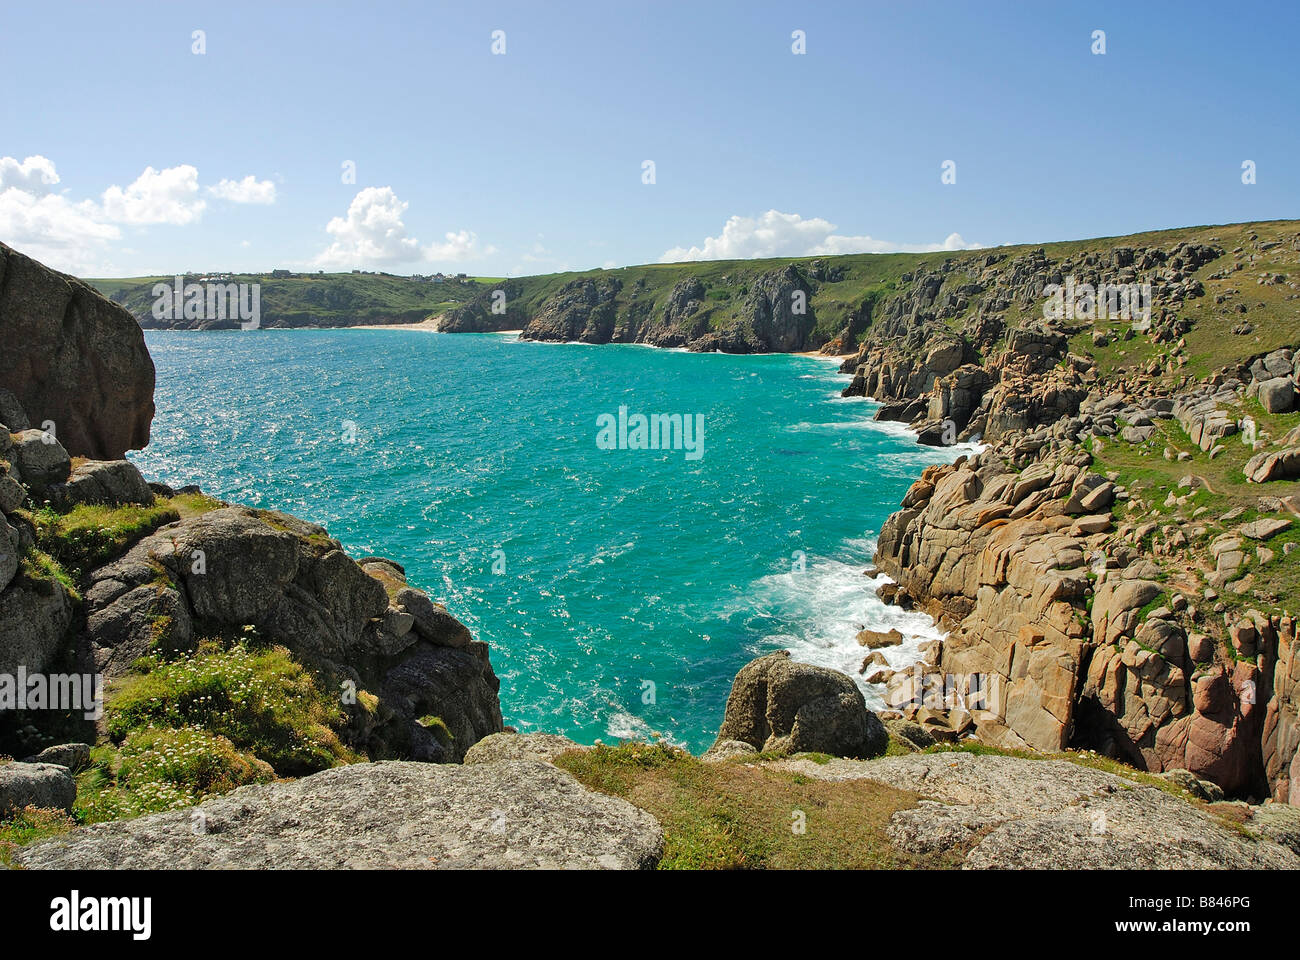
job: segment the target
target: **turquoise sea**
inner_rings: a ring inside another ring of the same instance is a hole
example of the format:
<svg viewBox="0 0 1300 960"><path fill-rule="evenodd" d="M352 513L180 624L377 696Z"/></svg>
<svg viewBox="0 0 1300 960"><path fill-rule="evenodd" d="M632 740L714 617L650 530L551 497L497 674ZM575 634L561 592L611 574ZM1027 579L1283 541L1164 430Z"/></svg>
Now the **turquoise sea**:
<svg viewBox="0 0 1300 960"><path fill-rule="evenodd" d="M569 735L580 742L661 735L699 753L713 741L735 671L757 654L787 646L800 659L856 673L865 652L853 639L859 629L899 627L910 641L886 652L895 668L913 662L919 639L938 635L926 616L885 608L866 579L874 535L923 467L963 452L920 447L899 427L871 422L872 402L838 397L847 379L827 360L807 357L704 355L624 345L537 344L506 335L447 335L416 331L324 330L146 334L159 373L152 444L133 458L149 478L178 486L194 482L216 497L286 511L325 525L353 556L387 555L490 645L507 724ZM603 449L597 445L598 416L640 413L703 416L703 455L689 460L686 450Z"/></svg>

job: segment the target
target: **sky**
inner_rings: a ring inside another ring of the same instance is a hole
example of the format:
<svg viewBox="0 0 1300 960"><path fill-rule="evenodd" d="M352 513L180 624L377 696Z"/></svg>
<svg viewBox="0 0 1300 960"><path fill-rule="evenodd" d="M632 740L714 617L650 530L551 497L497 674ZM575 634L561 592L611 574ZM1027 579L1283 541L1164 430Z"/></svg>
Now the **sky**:
<svg viewBox="0 0 1300 960"><path fill-rule="evenodd" d="M639 0L432 3L6 2L0 18L0 61L8 94L0 100L0 240L59 269L89 277L157 275L185 271L348 270L512 276L663 261L958 248L1118 235L1177 226L1300 217L1300 71L1294 62L1300 3L1167 2L754 2Z"/></svg>

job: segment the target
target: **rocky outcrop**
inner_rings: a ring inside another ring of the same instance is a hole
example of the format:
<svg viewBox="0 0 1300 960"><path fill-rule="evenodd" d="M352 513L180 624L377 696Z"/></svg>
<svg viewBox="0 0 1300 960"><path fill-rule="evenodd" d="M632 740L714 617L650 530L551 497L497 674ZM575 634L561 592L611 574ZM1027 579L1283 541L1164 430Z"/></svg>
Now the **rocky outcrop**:
<svg viewBox="0 0 1300 960"><path fill-rule="evenodd" d="M739 741L765 752L816 752L849 757L873 757L885 752L888 737L878 717L867 709L863 695L850 678L834 670L791 661L788 651L779 651L748 663L736 676L726 706L724 719L717 738L719 742Z"/></svg>
<svg viewBox="0 0 1300 960"><path fill-rule="evenodd" d="M1293 618L1283 618L1274 623L1270 620L1268 629L1262 631L1264 654L1261 661L1263 679L1269 680L1268 661L1272 653L1271 697L1264 697L1267 687L1257 692L1256 701L1266 703L1262 726L1261 751L1265 774L1274 800L1300 806L1300 641Z"/></svg>
<svg viewBox="0 0 1300 960"><path fill-rule="evenodd" d="M1069 338L1087 325L1049 316L1044 307L1047 290L1073 276L1118 284L1151 284L1155 313L1141 325L1157 343L1176 339L1187 330L1178 307L1205 292L1195 272L1224 253L1213 245L1182 241L1167 249L1115 247L1052 258L1042 248L1013 256L994 252L948 258L938 265L924 264L903 276L903 287L872 307L872 321L855 355L844 362L842 370L855 376L843 394L868 397L884 403L876 418L909 422L923 437L941 436L937 424L950 425L946 444L971 437L993 439L1073 417L1097 375L1091 360L1069 352ZM1095 342L1135 336L1136 328L1098 320Z"/></svg>
<svg viewBox="0 0 1300 960"><path fill-rule="evenodd" d="M1291 798L1296 749L1294 688L1288 659L1294 627L1290 617L1257 612L1216 622L1189 598L1213 599L1221 589L1247 594L1254 578L1244 574L1248 557L1264 564L1275 552L1260 544L1290 527L1290 519L1268 515L1233 528L1233 512L1216 521L1191 505L1192 475L1160 505L1164 515L1091 467L1093 459L1081 441L1151 444L1156 422L1176 417L1198 446L1211 448L1237 428L1241 388L1230 380L1168 398L1089 394L1073 415L1033 430L1015 429L980 454L926 470L881 529L875 563L892 578L891 599L926 610L950 629L947 637L929 650L923 672L979 687L978 708L945 689L938 698L918 695L909 673L882 675L894 688L887 697L911 719L937 710L949 728L972 728L981 739L1000 746L1048 751L1088 747L1153 772L1184 769L1236 796ZM1260 501L1260 510L1281 511L1281 501Z"/></svg>
<svg viewBox="0 0 1300 960"><path fill-rule="evenodd" d="M120 459L127 450L146 446L154 413L153 395L155 371L138 324L132 315L77 279L56 272L0 243L0 386L12 392L34 426L44 428L47 421L63 447L73 455L102 459Z"/></svg>
<svg viewBox="0 0 1300 960"><path fill-rule="evenodd" d="M438 331L448 333L475 332L493 332L522 329L529 318L522 302L523 288L517 281L505 281L484 291L469 301L451 308L438 319Z"/></svg>
<svg viewBox="0 0 1300 960"><path fill-rule="evenodd" d="M29 492L39 500L48 498L54 485L62 484L69 476L71 468L70 455L53 434L39 430L26 430L0 439L0 447L7 447L8 473L15 480L27 487Z"/></svg>
<svg viewBox="0 0 1300 960"><path fill-rule="evenodd" d="M462 766L393 762L359 764L328 770L296 781L244 787L190 809L95 825L20 850L14 860L26 869L562 869L644 869L656 866L663 847L663 832L651 816L623 800L586 790L569 774L549 764L524 759Z"/></svg>
<svg viewBox="0 0 1300 960"><path fill-rule="evenodd" d="M1216 518L1194 495L1209 483L1190 472L1158 504L1136 497L1093 463L1112 444L1131 445L1134 454L1179 462L1254 447L1243 473L1253 483L1272 484L1300 477L1300 429L1275 437L1250 414L1254 400L1270 415L1289 412L1300 400L1297 354L1293 347L1271 350L1198 379L1188 373L1185 335L1195 321L1182 308L1206 293L1203 281L1216 283L1214 303L1199 303L1197 313L1248 312L1239 289L1224 284L1276 245L1250 231L1228 260L1216 237L1162 247L1119 247L1055 257L1045 251L953 257L904 275L897 292L877 302L858 353L841 368L854 377L844 394L878 400L877 419L908 423L922 444L980 440L988 450L924 472L880 531L875 563L894 580L880 596L933 614L950 633L927 651L922 676L943 678L937 698L922 692L910 672L877 670L867 680L885 683L904 717L940 735L966 731L997 745L1048 751L1089 747L1153 772L1184 769L1237 797L1291 799L1296 738L1290 667L1282 667L1294 628L1271 571L1295 545L1272 542L1296 508L1289 485ZM1151 315L1120 324L1045 311L1045 291L1073 277L1152 285ZM1070 348L1089 327L1094 348L1118 345L1103 364ZM961 689L977 680L979 708L971 708L947 680ZM1265 272L1257 283L1300 287L1282 275ZM1219 601L1220 591L1245 599L1234 608ZM1181 448L1170 420L1185 433L1191 449ZM1253 507L1259 521L1232 522Z"/></svg>
<svg viewBox="0 0 1300 960"><path fill-rule="evenodd" d="M623 286L617 279L595 279L588 277L569 282L558 292L544 303L523 329L523 338L547 341L601 343L613 342L617 311L616 299Z"/></svg>
<svg viewBox="0 0 1300 960"><path fill-rule="evenodd" d="M46 748L34 757L26 759L24 763L43 764L53 764L65 767L72 773L77 773L89 766L91 757L91 748L89 744L79 743L57 744Z"/></svg>
<svg viewBox="0 0 1300 960"><path fill-rule="evenodd" d="M1243 473L1250 482L1261 483L1282 480L1292 480L1300 478L1300 446L1281 450L1265 451L1257 454L1248 460L1243 469Z"/></svg>
<svg viewBox="0 0 1300 960"><path fill-rule="evenodd" d="M28 807L70 812L76 798L76 784L67 767L44 762L25 763L12 762L0 764L0 820L6 819Z"/></svg>
<svg viewBox="0 0 1300 960"><path fill-rule="evenodd" d="M0 675L16 676L21 668L30 673L44 672L67 654L69 646L68 635L74 619L74 598L65 585L55 577L23 577L9 583L0 594Z"/></svg>
<svg viewBox="0 0 1300 960"><path fill-rule="evenodd" d="M689 344L690 349L701 351L720 350L724 352L791 352L805 349L815 324L812 304L812 287L795 266L791 265L761 275L756 279L741 306L740 315L735 321L719 330L705 335Z"/></svg>
<svg viewBox="0 0 1300 960"><path fill-rule="evenodd" d="M916 792L927 798L916 806L894 814L885 833L896 846L918 853L946 850L962 850L965 869L1297 869L1300 857L1286 845L1243 832L1238 825L1244 808L1240 804L1222 818L1163 790L1071 762L943 752L884 758L870 761L835 760L822 764L801 760L784 761L780 767L811 778L836 781L865 779ZM1276 835L1285 837L1287 826L1269 824Z"/></svg>
<svg viewBox="0 0 1300 960"><path fill-rule="evenodd" d="M42 574L33 566L22 567L21 559L33 545L35 531L19 511L27 504L32 492L19 469L25 464L38 496L67 478L70 465L68 454L51 436L40 431L27 431L12 440L8 425L0 421L0 675L15 676L20 669L40 673L71 654L70 632L75 616L75 596L57 576ZM17 423L26 423L26 415L12 398L0 398L0 410Z"/></svg>
<svg viewBox="0 0 1300 960"><path fill-rule="evenodd" d="M1257 358L1249 365L1249 379L1247 395L1257 399L1267 413L1277 414L1290 412L1296 408L1300 395L1297 386L1300 382L1300 360L1290 348L1284 348Z"/></svg>
<svg viewBox="0 0 1300 960"><path fill-rule="evenodd" d="M941 646L937 662L943 673L980 678L988 701L981 700L973 713L987 737L1007 745L1059 751L1068 743L1086 631L1076 615L1088 585L1084 542L1071 535L1069 520L1048 525L1039 508L1071 494L1084 474L1076 463L1037 464L1017 475L989 457L962 458L952 465L928 468L909 494L912 506L891 516L880 533L876 563L895 580L906 595L921 601L930 612L957 627Z"/></svg>
<svg viewBox="0 0 1300 960"><path fill-rule="evenodd" d="M467 764L492 763L505 761L528 760L549 762L564 753L572 751L585 751L591 749L560 735L541 733L524 734L511 732L490 734L472 746L466 754L463 762Z"/></svg>
<svg viewBox="0 0 1300 960"><path fill-rule="evenodd" d="M712 300L708 286L698 277L683 277L657 302L648 289L644 275L627 284L615 276L584 276L570 281L544 300L523 327L522 339L549 341L599 343L643 343L664 347L683 347L696 352L758 353L799 351L815 345L812 339L817 319L812 305L813 285L797 267L791 265L758 273L744 283L729 281L717 290L724 297Z"/></svg>
<svg viewBox="0 0 1300 960"><path fill-rule="evenodd" d="M136 466L125 460L106 461L89 460L80 462L68 473L66 481L52 486L48 491L51 501L64 508L80 503L120 506L131 504L148 506L155 500L154 494Z"/></svg>
<svg viewBox="0 0 1300 960"><path fill-rule="evenodd" d="M110 679L126 672L136 660L155 648L186 650L204 633L254 626L261 638L284 645L295 657L325 672L332 687L346 681L379 697L378 722L367 726L361 746L371 756L398 756L437 761L459 761L474 742L502 729L497 679L489 664L487 645L473 640L464 626L407 583L398 565L370 560L364 567L348 557L323 528L281 513L227 507L163 526L116 561L89 573L85 590L86 630L81 642L91 662Z"/></svg>

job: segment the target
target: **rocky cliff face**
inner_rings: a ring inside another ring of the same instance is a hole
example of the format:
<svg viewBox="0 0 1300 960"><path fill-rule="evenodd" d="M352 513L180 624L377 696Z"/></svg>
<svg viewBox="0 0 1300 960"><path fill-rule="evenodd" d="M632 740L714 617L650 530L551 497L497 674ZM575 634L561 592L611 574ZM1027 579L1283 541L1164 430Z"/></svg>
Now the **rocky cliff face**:
<svg viewBox="0 0 1300 960"><path fill-rule="evenodd" d="M520 301L525 289L518 283L504 283L506 313L492 313L492 291L487 291L474 301L448 312L439 326L445 332L481 332L505 329L523 329L522 338L544 341L598 343L639 343L704 352L756 353L802 351L821 344L814 341L815 313L812 302L815 287L811 278L794 265L762 271L750 281L721 288L728 301L710 299L707 286L698 276L686 275L656 300L642 274L626 281L617 275L581 276L564 284L556 291L526 305Z"/></svg>
<svg viewBox="0 0 1300 960"><path fill-rule="evenodd" d="M438 321L438 331L449 333L474 332L493 332L522 329L529 319L521 304L522 285L517 281L507 280L495 285L479 295L446 311Z"/></svg>
<svg viewBox="0 0 1300 960"><path fill-rule="evenodd" d="M56 272L0 243L0 385L12 392L31 423L9 422L12 431L51 422L57 439L71 455L102 459L121 458L128 449L141 449L148 443L153 415L154 368L138 324L131 315L80 281Z"/></svg>
<svg viewBox="0 0 1300 960"><path fill-rule="evenodd" d="M1182 241L1169 247L1124 247L1057 260L1036 252L1008 261L997 253L956 259L919 277L881 307L861 349L843 368L855 376L845 393L882 401L876 418L909 422L925 443L983 440L986 450L925 471L880 531L876 564L896 582L883 591L887 598L930 611L951 633L928 652L929 670L958 680L981 677L991 702L972 710L946 696L909 711L950 736L970 728L991 743L1049 751L1089 747L1151 771L1189 770L1237 795L1300 803L1294 622L1285 589L1295 570L1289 531L1300 504L1291 452L1300 436L1284 415L1295 408L1300 372L1293 349L1274 350L1201 377L1192 375L1186 337L1196 328L1186 305L1210 293L1223 317L1248 309L1236 286L1245 267L1267 261L1260 286L1286 281L1273 267L1300 250L1300 236L1265 240L1248 231L1247 242L1227 254L1227 243ZM1150 325L1085 323L1042 316L1043 289L1072 275L1098 275L1153 285ZM1098 347L1135 358L1109 369L1077 349L1080 341ZM1234 327L1232 336L1250 337L1248 324Z"/></svg>

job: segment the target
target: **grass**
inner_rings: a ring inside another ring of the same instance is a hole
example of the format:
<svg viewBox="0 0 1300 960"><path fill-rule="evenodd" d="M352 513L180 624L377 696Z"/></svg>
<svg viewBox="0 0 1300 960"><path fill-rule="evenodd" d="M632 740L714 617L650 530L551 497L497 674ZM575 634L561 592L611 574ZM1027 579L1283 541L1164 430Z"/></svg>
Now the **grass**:
<svg viewBox="0 0 1300 960"><path fill-rule="evenodd" d="M1261 272L1285 274L1290 281L1296 279L1295 252L1288 242L1300 226L1296 221L1275 221L1183 228L1124 237L1045 245L1050 257L1071 246L1098 252L1119 245L1158 245L1166 247L1183 240L1215 245L1224 250L1224 255L1200 267L1195 274L1205 290L1204 295L1185 301L1177 314L1194 324L1185 337L1185 364L1169 363L1159 375L1172 384L1181 375L1203 377L1229 363L1300 343L1300 311L1286 297L1292 293L1289 287L1255 283ZM1072 352L1092 357L1104 377L1134 369L1153 359L1165 359L1175 354L1175 344L1156 344L1141 334L1128 341L1118 337L1105 347L1093 346L1090 327L1071 339ZM1235 272L1233 250L1241 246L1257 260ZM1255 234L1259 242L1285 241L1268 251L1257 251L1250 235ZM1245 336L1232 332L1244 319L1256 328ZM1122 325L1112 324L1107 332L1122 331ZM1239 303L1247 306L1245 314L1236 311ZM1227 279L1214 277L1228 268Z"/></svg>
<svg viewBox="0 0 1300 960"><path fill-rule="evenodd" d="M36 546L60 565L74 580L79 581L89 572L126 552L131 546L163 525L180 519L180 512L168 500L161 500L150 506L110 506L95 504L78 504L63 514L48 506L33 510L28 515L36 530Z"/></svg>
<svg viewBox="0 0 1300 960"><path fill-rule="evenodd" d="M157 499L151 506L132 505L114 506L95 504L78 504L63 513L48 505L25 512L24 516L31 522L36 532L36 545L26 552L22 561L24 574L33 579L57 579L74 594L78 596L78 585L89 572L121 556L136 543L167 523L208 513L223 506L221 502L198 492Z"/></svg>
<svg viewBox="0 0 1300 960"><path fill-rule="evenodd" d="M78 825L79 820L61 811L28 807L10 819L0 823L0 867L11 867L14 849L39 840L62 835Z"/></svg>
<svg viewBox="0 0 1300 960"><path fill-rule="evenodd" d="M202 493L181 493L173 496L167 501L183 520L205 514L224 507L226 505L221 501Z"/></svg>
<svg viewBox="0 0 1300 960"><path fill-rule="evenodd" d="M345 326L349 325L417 322L476 296L489 285L472 279L435 284L383 273L321 273L279 277L262 274L236 274L221 282L260 284L261 327ZM152 319L153 287L156 283L175 284L174 276L115 279L90 279L86 281L112 300L123 305L148 327L164 325ZM197 276L189 276L185 282L197 282Z"/></svg>
<svg viewBox="0 0 1300 960"><path fill-rule="evenodd" d="M455 739L454 735L441 717L432 715L427 715L416 720L420 725L428 729L432 729L436 738L445 746L450 745Z"/></svg>
<svg viewBox="0 0 1300 960"><path fill-rule="evenodd" d="M1181 580L1171 585L1186 592L1195 592L1196 584L1186 576L1195 568L1205 580L1213 569L1213 558L1207 547L1214 538L1264 516L1291 519L1293 526L1264 543L1274 557L1263 565L1254 551L1255 542L1247 540L1246 561L1240 575L1257 574L1254 584L1246 591L1218 590L1218 600L1231 610L1242 611L1254 606L1266 613L1280 613L1291 608L1300 592L1300 549L1286 554L1286 543L1300 544L1300 520L1287 511L1260 512L1259 498L1300 494L1300 482L1247 483L1241 467L1256 452L1236 435L1223 439L1224 452L1213 458L1195 446L1176 420L1157 421L1157 431L1146 445L1132 445L1113 438L1104 443L1099 453L1093 444L1093 472L1118 474L1117 480L1146 505L1140 510L1130 510L1127 503L1117 501L1112 511L1115 525L1156 522L1153 540L1165 525L1180 523L1189 541L1186 564L1164 564L1166 569L1182 570ZM1255 418L1259 437L1277 439L1300 423L1300 413L1268 414L1253 400L1244 401L1240 413ZM1164 448L1191 454L1186 461L1164 459ZM1195 491L1178 487L1179 481L1190 474L1197 482ZM1165 505L1169 493L1187 497L1186 505ZM1234 508L1241 511L1237 518L1225 524L1219 518ZM1206 527L1204 536L1194 537L1195 527ZM1206 508L1198 517L1192 514L1200 507Z"/></svg>
<svg viewBox="0 0 1300 960"><path fill-rule="evenodd" d="M916 856L893 847L883 832L893 814L916 804L918 796L870 781L822 781L792 773L739 762L706 763L670 746L628 743L563 754L555 762L592 789L623 798L652 814L664 826L665 848L659 869L791 869L944 868L960 864L959 850L935 856Z"/></svg>
<svg viewBox="0 0 1300 960"><path fill-rule="evenodd" d="M30 581L42 581L57 580L74 598L79 599L80 595L75 578L58 561L37 547L27 549L20 559L20 571L22 576Z"/></svg>
<svg viewBox="0 0 1300 960"><path fill-rule="evenodd" d="M358 759L340 740L337 732L347 721L339 701L319 686L311 673L279 645L257 650L240 641L229 646L209 640L201 642L196 650L172 661L146 665L149 671L125 678L110 689L105 717L108 736L124 748L132 734L143 728L198 728L229 740L235 747L268 764L278 775L299 776Z"/></svg>
<svg viewBox="0 0 1300 960"><path fill-rule="evenodd" d="M148 656L135 664L140 672L109 685L104 721L108 738L93 748L89 767L77 775L78 790L72 816L29 812L0 825L0 862L11 847L53 835L75 825L129 818L153 812L183 808L246 784L267 782L280 777L306 775L326 768L364 759L343 745L337 732L347 720L338 701L281 647L253 648L248 641L204 641L196 651L168 660Z"/></svg>

